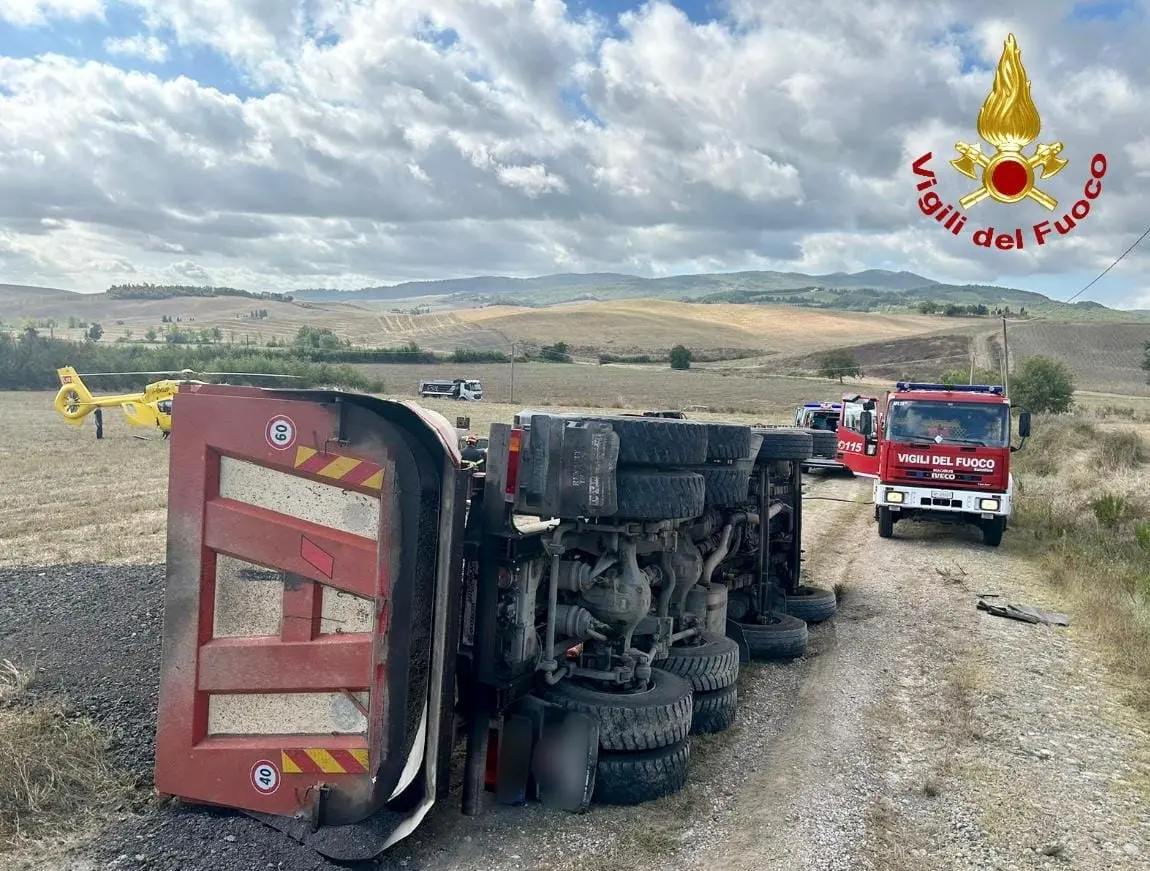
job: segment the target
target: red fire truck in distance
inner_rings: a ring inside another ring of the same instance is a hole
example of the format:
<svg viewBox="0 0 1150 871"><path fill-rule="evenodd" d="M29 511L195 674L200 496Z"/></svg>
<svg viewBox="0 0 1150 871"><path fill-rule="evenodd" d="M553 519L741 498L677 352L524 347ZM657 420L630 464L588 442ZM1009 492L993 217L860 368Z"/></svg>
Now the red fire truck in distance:
<svg viewBox="0 0 1150 871"><path fill-rule="evenodd" d="M1011 453L1021 447L1011 445L1011 406L1001 386L936 384L900 382L882 399L870 396L844 396L838 434L840 458L855 474L874 478L873 494L880 537L890 538L898 520L923 520L970 524L981 528L985 545L998 546L1010 515L1014 488L1009 466ZM1030 433L1030 412L1019 414L1018 431L1023 443Z"/></svg>

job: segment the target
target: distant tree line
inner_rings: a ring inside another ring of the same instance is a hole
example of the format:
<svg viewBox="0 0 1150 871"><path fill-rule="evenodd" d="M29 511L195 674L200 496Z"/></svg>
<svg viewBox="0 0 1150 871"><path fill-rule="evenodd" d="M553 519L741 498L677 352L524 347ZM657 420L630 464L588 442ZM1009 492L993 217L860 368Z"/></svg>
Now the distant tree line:
<svg viewBox="0 0 1150 871"><path fill-rule="evenodd" d="M1009 306L999 306L992 309L984 304L970 304L964 305L952 303L941 303L931 300L923 300L916 305L917 311L925 315L933 315L937 314L949 317L985 317L990 315L1010 317L1027 317L1026 307L1020 307L1016 316Z"/></svg>
<svg viewBox="0 0 1150 871"><path fill-rule="evenodd" d="M217 371L279 374L296 376L298 380L283 382L302 387L326 385L374 393L383 392L383 382L347 365L331 365L302 358L290 351L269 353L259 348L234 347L225 351L213 346L175 347L151 347L138 344L101 345L91 341L79 342L42 336L30 326L17 337L0 332L0 389L54 389L60 387L56 369L69 365L81 372L179 371L186 368L198 371ZM96 378L87 386L96 391L115 389L136 389L161 376L114 375ZM229 383L275 384L274 379L249 379L228 377Z"/></svg>
<svg viewBox="0 0 1150 871"><path fill-rule="evenodd" d="M293 299L292 295L265 291L255 292L226 287L173 285L159 285L148 283L115 285L108 288L107 297L114 299L166 299L178 297L242 297L283 301L287 302Z"/></svg>

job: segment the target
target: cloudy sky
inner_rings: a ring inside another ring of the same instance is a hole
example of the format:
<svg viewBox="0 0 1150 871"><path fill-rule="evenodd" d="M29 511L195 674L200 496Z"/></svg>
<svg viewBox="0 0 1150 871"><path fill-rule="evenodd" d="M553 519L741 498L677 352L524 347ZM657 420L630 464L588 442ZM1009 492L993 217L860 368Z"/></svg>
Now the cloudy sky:
<svg viewBox="0 0 1150 871"><path fill-rule="evenodd" d="M251 289L346 287L477 274L533 275L564 271L619 271L648 275L761 268L820 272L905 268L941 280L1009 284L1066 298L1107 266L1150 225L1150 86L1148 1L994 0L802 0L684 0L637 5L625 0L13 0L0 0L0 281L95 291L126 281L231 285ZM1040 187L1060 202L1053 215L1031 201L1009 207L987 200L971 208L964 235L956 238L919 212L911 161L930 149L940 196L951 203L978 186L948 167L955 141L978 142L975 121L1009 32L1019 43L1043 126L1039 142L1062 141L1068 166ZM1010 253L973 247L970 231L989 224L1008 230L1059 217L1079 199L1095 152L1108 157L1103 192L1072 234ZM1082 297L1116 305L1150 307L1150 239Z"/></svg>

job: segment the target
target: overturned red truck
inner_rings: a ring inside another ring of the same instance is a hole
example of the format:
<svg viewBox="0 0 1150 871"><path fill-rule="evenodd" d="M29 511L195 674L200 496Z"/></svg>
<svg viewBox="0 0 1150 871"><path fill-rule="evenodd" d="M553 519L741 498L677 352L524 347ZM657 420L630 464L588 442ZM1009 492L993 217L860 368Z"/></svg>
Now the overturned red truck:
<svg viewBox="0 0 1150 871"><path fill-rule="evenodd" d="M338 861L370 860L413 831L433 805L461 780L463 813L478 814L485 789L506 805L538 800L575 811L596 804L637 804L684 787L693 734L723 731L735 720L739 666L751 657L789 659L804 653L808 624L834 615L834 592L801 585L801 462L812 454L809 432L690 420L522 412L513 423L491 426L485 473L461 463L456 433L441 416L415 405L350 393L194 385L175 399L171 450L166 599L157 739L156 787L164 795L243 810ZM461 776L453 776L452 751L466 745Z"/></svg>
<svg viewBox="0 0 1150 871"><path fill-rule="evenodd" d="M1010 454L1021 447L1011 444L1011 405L1002 387L987 385L950 385L899 381L884 397L845 395L838 431L838 458L856 474L873 478L875 513L881 537L892 537L895 524L901 520L924 520L975 525L982 530L984 544L999 546L1011 512L1014 487L1010 466ZM1030 412L1020 411L1017 428L1023 443L1030 433Z"/></svg>

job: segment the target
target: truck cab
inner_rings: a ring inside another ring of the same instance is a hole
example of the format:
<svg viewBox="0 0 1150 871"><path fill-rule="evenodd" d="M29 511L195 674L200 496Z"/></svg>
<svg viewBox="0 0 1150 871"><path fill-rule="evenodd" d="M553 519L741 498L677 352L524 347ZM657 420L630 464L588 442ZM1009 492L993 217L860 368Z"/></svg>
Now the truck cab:
<svg viewBox="0 0 1150 871"><path fill-rule="evenodd" d="M836 441L843 407L841 402L818 401L805 403L796 409L794 426L811 431L812 437L815 441L813 455L803 463L804 472L813 469L841 471L850 469L840 459Z"/></svg>
<svg viewBox="0 0 1150 871"><path fill-rule="evenodd" d="M1014 491L1009 457L1016 448L1011 443L1011 407L1002 387L985 385L951 385L899 382L876 410L862 409L857 426L865 447L874 444L876 463L873 490L880 537L892 538L894 526L899 520L927 520L975 525L982 530L984 544L998 547L1010 516ZM1019 416L1019 434L1024 440L1030 432L1030 414L1023 411Z"/></svg>
<svg viewBox="0 0 1150 871"><path fill-rule="evenodd" d="M420 396L449 398L462 401L483 401L483 387L481 381L473 379L455 379L453 380L425 381L420 382Z"/></svg>

